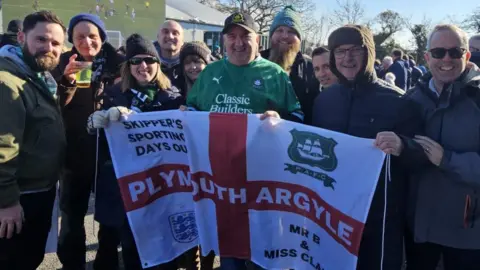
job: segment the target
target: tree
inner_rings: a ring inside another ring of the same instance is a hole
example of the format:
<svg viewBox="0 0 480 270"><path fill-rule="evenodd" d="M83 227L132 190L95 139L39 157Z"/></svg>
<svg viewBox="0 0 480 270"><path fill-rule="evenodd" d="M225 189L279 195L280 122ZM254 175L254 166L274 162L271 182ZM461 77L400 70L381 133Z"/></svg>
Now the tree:
<svg viewBox="0 0 480 270"><path fill-rule="evenodd" d="M458 15L454 14L449 14L442 20L450 24L453 24L458 26L462 26L463 22L458 17Z"/></svg>
<svg viewBox="0 0 480 270"><path fill-rule="evenodd" d="M307 15L302 16L302 21L304 35L303 39L307 40L316 46L316 47L324 45L333 26L330 17L325 13L315 20L313 16Z"/></svg>
<svg viewBox="0 0 480 270"><path fill-rule="evenodd" d="M373 26L378 26L379 30L374 36L374 40L376 47L380 46L388 39L394 34L402 30L405 24L404 18L398 13L390 10L387 10L382 12L376 16L372 23Z"/></svg>
<svg viewBox="0 0 480 270"><path fill-rule="evenodd" d="M431 25L431 21L424 16L424 18L421 23L408 25L408 28L412 34L413 35L412 42L415 48L414 52L414 56L416 59L418 64L419 63L424 63L424 55L427 49L427 45L428 35L430 31Z"/></svg>
<svg viewBox="0 0 480 270"><path fill-rule="evenodd" d="M380 46L376 47L376 58L378 59L382 59L386 56L390 55L393 50L396 49L400 49L405 52L406 52L405 48L403 48L399 43L398 44L394 38L389 38L388 40L384 42L382 46Z"/></svg>
<svg viewBox="0 0 480 270"><path fill-rule="evenodd" d="M479 7L472 12L470 16L465 19L462 23L464 28L474 31L477 33L480 33L480 7Z"/></svg>
<svg viewBox="0 0 480 270"><path fill-rule="evenodd" d="M301 14L306 13L310 14L315 8L315 4L310 0L223 0L218 3L215 8L226 13L232 13L236 11L241 11L251 15L258 25L260 34L267 33L273 20L274 16L286 6L291 4L295 9L295 10ZM209 1L207 0L197 0L200 1Z"/></svg>
<svg viewBox="0 0 480 270"><path fill-rule="evenodd" d="M217 0L197 0L197 2L198 2L205 5L215 8L219 3L219 1Z"/></svg>
<svg viewBox="0 0 480 270"><path fill-rule="evenodd" d="M359 24L364 17L364 7L360 0L336 0L338 7L333 11L333 15L331 18L331 24L339 27L348 24Z"/></svg>

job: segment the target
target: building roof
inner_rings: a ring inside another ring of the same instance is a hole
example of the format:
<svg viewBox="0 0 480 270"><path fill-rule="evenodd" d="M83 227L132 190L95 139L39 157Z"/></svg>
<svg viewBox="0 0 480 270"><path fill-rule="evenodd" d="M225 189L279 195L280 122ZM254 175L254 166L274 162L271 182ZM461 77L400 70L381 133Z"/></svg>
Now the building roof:
<svg viewBox="0 0 480 270"><path fill-rule="evenodd" d="M195 0L166 0L166 18L171 19L185 21L195 21L200 24L208 24L212 25L223 26L225 20L228 15L221 12L208 6L199 3Z"/></svg>

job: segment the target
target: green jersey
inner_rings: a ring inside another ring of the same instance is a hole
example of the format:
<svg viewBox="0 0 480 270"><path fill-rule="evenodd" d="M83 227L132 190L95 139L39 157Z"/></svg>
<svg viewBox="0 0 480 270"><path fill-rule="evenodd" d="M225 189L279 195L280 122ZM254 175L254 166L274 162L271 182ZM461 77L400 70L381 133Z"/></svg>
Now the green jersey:
<svg viewBox="0 0 480 270"><path fill-rule="evenodd" d="M287 73L282 70L281 67L261 57L257 57L254 61L244 66L237 66L230 63L227 59L223 59L210 64L204 69L187 95L187 106L192 110L205 111L223 113L233 113L256 114L263 113L268 110L272 110L276 111L284 118L288 118L287 114L303 121L303 114Z"/></svg>

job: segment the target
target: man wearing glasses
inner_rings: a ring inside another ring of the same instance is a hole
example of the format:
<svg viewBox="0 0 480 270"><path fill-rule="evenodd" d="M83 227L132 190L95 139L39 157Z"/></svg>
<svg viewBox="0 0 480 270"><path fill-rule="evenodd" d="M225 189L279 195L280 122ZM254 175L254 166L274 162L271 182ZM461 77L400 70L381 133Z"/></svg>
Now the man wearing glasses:
<svg viewBox="0 0 480 270"><path fill-rule="evenodd" d="M445 270L458 269L466 270L479 269L480 257L480 178L480 72L466 67L470 56L467 36L464 31L453 25L437 25L429 36L425 58L432 72L423 76L409 97L421 106L425 123L425 136L415 136L415 140L422 146L430 162L423 170L413 175L411 179L408 213L409 235L406 239L408 270L434 270L441 256L443 257Z"/></svg>
<svg viewBox="0 0 480 270"><path fill-rule="evenodd" d="M380 269L381 264L384 269L402 269L403 240L405 224L406 190L407 174L414 164L422 164L416 158L427 160L421 146L410 139L421 130L421 119L417 104L401 96L404 91L377 78L374 68L375 54L375 45L371 31L366 26L354 25L347 25L334 31L328 39L328 47L332 52L330 56L330 68L338 79L338 83L322 91L315 100L313 111L313 125L318 127L336 131L359 137L375 139L374 145L386 153L392 155L390 180L386 184L384 168L381 175L376 189L363 233L359 252L357 270L364 270ZM358 180L361 185L362 179L360 175Z"/></svg>

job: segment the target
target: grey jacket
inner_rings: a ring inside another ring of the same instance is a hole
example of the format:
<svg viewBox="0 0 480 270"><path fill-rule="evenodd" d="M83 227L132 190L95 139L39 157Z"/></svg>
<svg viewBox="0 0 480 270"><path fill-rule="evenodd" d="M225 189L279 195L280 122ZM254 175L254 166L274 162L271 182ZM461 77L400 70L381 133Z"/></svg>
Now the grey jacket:
<svg viewBox="0 0 480 270"><path fill-rule="evenodd" d="M423 169L411 177L409 207L408 216L410 228L414 234L416 242L429 242L460 249L480 249L480 101L480 72L468 70L455 82L445 89L439 97L429 88L430 74L425 75L408 95L413 100L421 105L426 135L440 144L444 149L444 156L439 167L428 162Z"/></svg>

